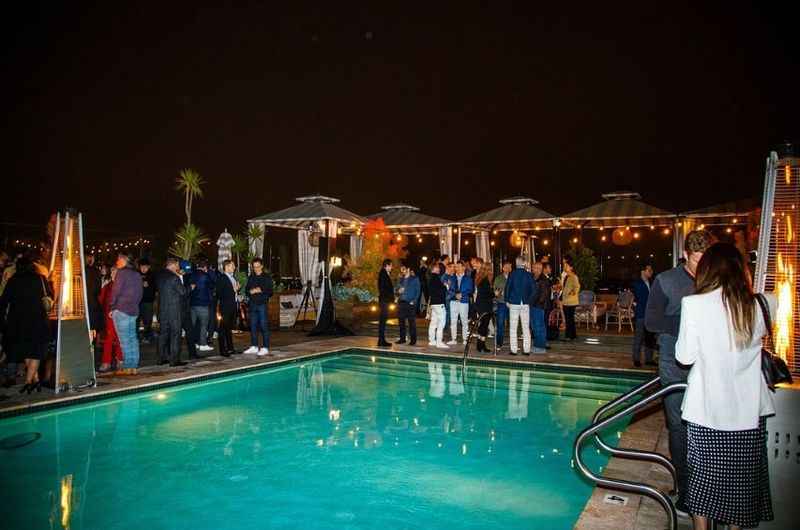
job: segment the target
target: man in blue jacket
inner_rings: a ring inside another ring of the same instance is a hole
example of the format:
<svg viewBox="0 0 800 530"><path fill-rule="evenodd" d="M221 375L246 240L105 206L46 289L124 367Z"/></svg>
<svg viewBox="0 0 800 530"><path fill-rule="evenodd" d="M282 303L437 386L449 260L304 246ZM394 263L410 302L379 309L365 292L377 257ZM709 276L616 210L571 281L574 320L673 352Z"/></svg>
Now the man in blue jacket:
<svg viewBox="0 0 800 530"><path fill-rule="evenodd" d="M471 277L466 273L464 261L459 260L456 264L456 273L455 278L450 284L450 289L452 293L452 301L450 302L451 316L451 340L447 343L451 345L457 344L458 320L461 319L462 333L462 343L466 342L469 332L469 309L474 287L474 283Z"/></svg>
<svg viewBox="0 0 800 530"><path fill-rule="evenodd" d="M197 338L196 349L202 352L212 351L214 349L208 345L208 338L209 308L213 300L213 286L210 278L207 272L208 266L207 260L201 258L197 264L196 269L192 274L189 281L191 321L193 329L198 333L194 336Z"/></svg>
<svg viewBox="0 0 800 530"><path fill-rule="evenodd" d="M523 334L523 353L529 356L531 349L530 314L529 301L534 293L534 281L532 275L525 268L525 259L520 255L516 260L516 267L507 280L505 288L504 298L509 309L510 347L512 355L517 355L518 347L517 336L518 326L521 322Z"/></svg>
<svg viewBox="0 0 800 530"><path fill-rule="evenodd" d="M653 275L653 269L651 265L645 262L640 268L640 276L633 284L632 289L635 301L635 332L632 355L634 366L641 367L641 350L643 345L645 352L645 364L649 366L655 366L656 364L653 360L653 350L652 345L647 336L649 333L645 328L645 321L646 309L650 292L650 281Z"/></svg>
<svg viewBox="0 0 800 530"><path fill-rule="evenodd" d="M409 345L414 346L417 340L416 321L416 309L421 289L419 280L410 268L402 265L398 291L398 305L399 331L400 337L396 344L404 344L406 341L406 323L408 323L409 337L410 338Z"/></svg>

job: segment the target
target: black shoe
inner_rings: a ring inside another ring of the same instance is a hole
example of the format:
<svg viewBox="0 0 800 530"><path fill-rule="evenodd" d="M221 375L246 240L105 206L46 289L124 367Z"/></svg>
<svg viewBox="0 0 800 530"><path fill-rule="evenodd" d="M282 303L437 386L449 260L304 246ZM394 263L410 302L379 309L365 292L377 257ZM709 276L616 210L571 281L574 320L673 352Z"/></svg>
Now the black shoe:
<svg viewBox="0 0 800 530"><path fill-rule="evenodd" d="M396 340L395 344L405 344L406 342L406 340L405 339L401 339L397 341Z"/></svg>
<svg viewBox="0 0 800 530"><path fill-rule="evenodd" d="M231 356L231 353L229 352L221 352L220 355L227 358Z"/></svg>
<svg viewBox="0 0 800 530"><path fill-rule="evenodd" d="M642 366L641 362L637 360L633 361L634 367L638 368Z"/></svg>
<svg viewBox="0 0 800 530"><path fill-rule="evenodd" d="M171 362L169 363L171 367L179 367L188 365L188 362L184 361L174 361L176 362Z"/></svg>
<svg viewBox="0 0 800 530"><path fill-rule="evenodd" d="M158 364L161 365L165 365L170 364L168 359L163 359L161 360L160 360Z"/></svg>
<svg viewBox="0 0 800 530"><path fill-rule="evenodd" d="M228 355L237 355L242 353L241 351L233 350L234 349L227 351Z"/></svg>
<svg viewBox="0 0 800 530"><path fill-rule="evenodd" d="M30 389L32 389L33 385L31 384L27 384L27 383L22 387L20 388L19 393L22 394L26 393L30 394Z"/></svg>
<svg viewBox="0 0 800 530"><path fill-rule="evenodd" d="M409 346L415 346L417 342L415 341L417 340L413 340L409 342Z"/></svg>
<svg viewBox="0 0 800 530"><path fill-rule="evenodd" d="M380 347L389 347L393 346L388 342L384 341L382 342L378 342L377 346Z"/></svg>

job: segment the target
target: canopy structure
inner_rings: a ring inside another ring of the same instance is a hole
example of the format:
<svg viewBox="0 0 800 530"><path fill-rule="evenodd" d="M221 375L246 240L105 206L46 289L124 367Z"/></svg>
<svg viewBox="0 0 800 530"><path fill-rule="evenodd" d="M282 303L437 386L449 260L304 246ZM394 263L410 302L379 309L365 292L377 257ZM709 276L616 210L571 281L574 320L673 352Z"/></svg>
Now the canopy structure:
<svg viewBox="0 0 800 530"><path fill-rule="evenodd" d="M417 207L406 204L393 204L380 207L383 211L367 216L368 219L377 219L382 218L385 224L387 229L405 234L438 234L441 227L445 227L454 223L445 219L421 213Z"/></svg>
<svg viewBox="0 0 800 530"><path fill-rule="evenodd" d="M251 225L255 225L297 229L307 229L310 223L327 221L331 222L341 229L341 233L351 233L357 231L366 223L366 219L335 204L339 202L339 199L317 195L296 198L299 204L254 218L247 221Z"/></svg>
<svg viewBox="0 0 800 530"><path fill-rule="evenodd" d="M633 192L615 192L602 195L603 201L582 209L561 216L562 221L581 227L600 228L633 227L664 225L672 226L676 218L676 214L642 202L640 194Z"/></svg>
<svg viewBox="0 0 800 530"><path fill-rule="evenodd" d="M761 207L761 202L759 198L751 198L727 202L721 204L680 213L679 217L693 220L695 224L714 225L745 224L749 216L758 212Z"/></svg>
<svg viewBox="0 0 800 530"><path fill-rule="evenodd" d="M465 225L463 229L469 231L486 230L512 230L549 229L553 227L557 217L537 207L538 201L528 197L517 196L499 200L500 206L493 209L462 220L458 224Z"/></svg>
<svg viewBox="0 0 800 530"><path fill-rule="evenodd" d="M533 243L534 235L527 235L522 231L529 230L555 229L560 223L556 216L537 207L538 201L529 197L517 196L499 200L500 206L474 216L461 220L457 236L458 242L457 247L460 253L462 231L476 233L476 250L478 256L487 259L491 254L489 238L489 234L499 231L518 231L521 242L521 253L530 261L534 261L535 251Z"/></svg>

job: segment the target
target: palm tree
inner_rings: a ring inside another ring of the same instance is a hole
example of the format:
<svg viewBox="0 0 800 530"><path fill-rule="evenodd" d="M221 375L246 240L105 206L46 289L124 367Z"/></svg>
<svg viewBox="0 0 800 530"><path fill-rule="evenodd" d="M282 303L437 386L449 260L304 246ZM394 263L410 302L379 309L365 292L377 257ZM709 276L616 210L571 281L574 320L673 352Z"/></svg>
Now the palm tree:
<svg viewBox="0 0 800 530"><path fill-rule="evenodd" d="M248 243L247 236L243 234L235 234L233 237L234 243L231 249L232 253L236 256L237 264L237 270L240 270L240 258L242 254L247 254L248 250Z"/></svg>
<svg viewBox="0 0 800 530"><path fill-rule="evenodd" d="M198 172L192 169L186 169L180 170L179 176L176 180L176 189L185 193L185 211L187 219L186 223L187 227L191 225L191 212L193 199L196 197L203 197L202 187L205 182Z"/></svg>
<svg viewBox="0 0 800 530"><path fill-rule="evenodd" d="M264 235L264 228L258 225L255 224L248 226L247 235L248 238L251 243L250 250L251 257L255 257L256 253L257 246L255 242L261 239Z"/></svg>
<svg viewBox="0 0 800 530"><path fill-rule="evenodd" d="M202 233L201 229L193 225L187 223L175 234L177 241L169 250L170 253L184 260L191 260L200 253L200 245L210 239Z"/></svg>

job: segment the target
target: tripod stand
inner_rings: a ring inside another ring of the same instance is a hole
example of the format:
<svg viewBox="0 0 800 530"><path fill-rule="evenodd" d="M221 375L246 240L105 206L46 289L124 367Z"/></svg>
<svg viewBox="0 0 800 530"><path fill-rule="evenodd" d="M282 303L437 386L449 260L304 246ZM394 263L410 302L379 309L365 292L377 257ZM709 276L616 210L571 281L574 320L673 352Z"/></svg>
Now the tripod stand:
<svg viewBox="0 0 800 530"><path fill-rule="evenodd" d="M316 314L317 310L317 306L314 294L313 293L312 280L307 281L304 289L303 298L298 308L295 323L299 319L301 311L303 314L303 318L301 326L301 331L305 331L305 322L309 307L310 305Z"/></svg>

